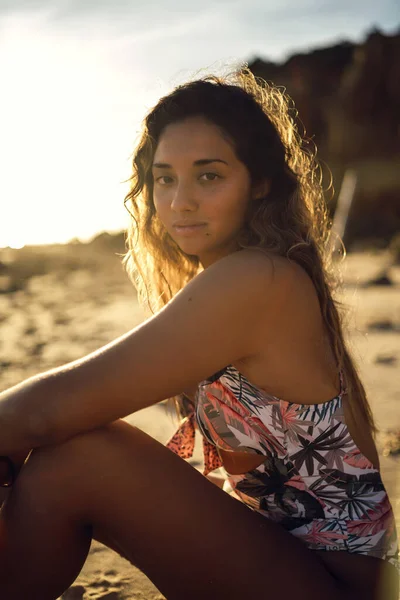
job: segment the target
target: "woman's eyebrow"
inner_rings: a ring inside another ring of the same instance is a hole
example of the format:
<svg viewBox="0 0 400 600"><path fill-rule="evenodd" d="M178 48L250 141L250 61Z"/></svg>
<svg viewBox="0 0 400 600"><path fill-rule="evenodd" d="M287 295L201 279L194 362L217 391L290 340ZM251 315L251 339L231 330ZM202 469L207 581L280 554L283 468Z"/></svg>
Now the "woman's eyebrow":
<svg viewBox="0 0 400 600"><path fill-rule="evenodd" d="M221 159L215 158L211 158L213 159L200 159L193 162L193 166L202 166L215 162L220 162L225 164L227 165L229 164L225 161ZM171 165L167 163L162 163L156 162L158 163L153 163L152 167L155 168L172 168L172 165Z"/></svg>

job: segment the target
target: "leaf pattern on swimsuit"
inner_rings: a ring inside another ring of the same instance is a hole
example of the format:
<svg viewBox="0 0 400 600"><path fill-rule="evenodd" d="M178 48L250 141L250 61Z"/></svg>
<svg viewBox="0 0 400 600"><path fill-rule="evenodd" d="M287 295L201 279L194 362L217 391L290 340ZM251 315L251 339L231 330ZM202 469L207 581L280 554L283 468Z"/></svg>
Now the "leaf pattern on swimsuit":
<svg viewBox="0 0 400 600"><path fill-rule="evenodd" d="M218 455L218 449L263 455L265 459L257 468L240 475L225 473L235 496L251 508L278 523L314 550L340 550L379 557L388 561L399 568L397 535L392 507L379 472L357 447L346 425L342 402L345 391L341 374L341 390L337 396L324 403L309 405L291 403L280 399L251 384L239 371L230 365L212 377L200 383L196 396L195 408L190 417L193 427L190 442L194 447L194 418L203 436L205 463L204 474L223 465ZM182 456L181 449L172 447L171 442L167 446Z"/></svg>

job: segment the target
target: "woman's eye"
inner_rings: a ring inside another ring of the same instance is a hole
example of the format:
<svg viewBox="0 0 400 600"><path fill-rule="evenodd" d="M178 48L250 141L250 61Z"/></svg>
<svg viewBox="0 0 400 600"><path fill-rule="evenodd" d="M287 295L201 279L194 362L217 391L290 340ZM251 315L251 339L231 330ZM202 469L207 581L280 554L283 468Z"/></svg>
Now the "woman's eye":
<svg viewBox="0 0 400 600"><path fill-rule="evenodd" d="M207 175L207 176L211 176L215 178L219 178L219 175L216 174L212 172L209 172L205 173L201 176L203 177ZM215 179L207 179L207 181L215 181Z"/></svg>
<svg viewBox="0 0 400 600"><path fill-rule="evenodd" d="M163 185L165 184L160 181L160 180L164 178L167 178L172 179L168 176L161 176L157 178L156 181L157 182L162 184Z"/></svg>
<svg viewBox="0 0 400 600"><path fill-rule="evenodd" d="M220 178L220 176L215 173L211 172L208 172L201 175L200 178L207 176L206 182L207 181L211 182L214 181L218 178ZM159 177L156 180L156 182L162 185L166 185L171 182L169 181L161 181L167 179L167 180L171 180L173 179L169 176L164 175ZM212 179L207 178L211 175Z"/></svg>

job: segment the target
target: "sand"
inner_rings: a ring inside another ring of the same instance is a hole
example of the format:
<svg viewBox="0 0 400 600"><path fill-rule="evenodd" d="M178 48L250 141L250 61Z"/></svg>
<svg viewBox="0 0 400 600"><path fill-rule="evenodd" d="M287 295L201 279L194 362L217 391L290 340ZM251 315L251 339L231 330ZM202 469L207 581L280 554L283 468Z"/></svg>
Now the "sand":
<svg viewBox="0 0 400 600"><path fill-rule="evenodd" d="M0 391L29 376L80 357L108 342L141 322L145 316L137 303L133 288L119 264L120 260L114 256L112 261L99 261L97 267L75 264L72 271L59 272L50 268L45 273L26 278L22 288L6 293L7 285L0 295ZM375 418L382 432L377 436L383 478L396 515L397 526L400 533L400 455L389 454L397 448L397 438L394 432L391 438L388 430L400 430L399 366L400 360L400 266L391 266L391 258L386 252L359 252L348 255L344 264L345 289L342 300L351 308L348 314L350 329L349 340L368 394ZM145 576L128 562L100 543L93 542L86 564L75 583L61 598L69 600L87 599L130 600L162 600L163 596ZM165 444L174 430L174 424L163 403L136 413L126 419ZM369 284L385 269L390 283L386 285ZM191 463L195 468L202 469L199 440ZM4 252L0 259L4 262L15 261L17 253L5 257Z"/></svg>

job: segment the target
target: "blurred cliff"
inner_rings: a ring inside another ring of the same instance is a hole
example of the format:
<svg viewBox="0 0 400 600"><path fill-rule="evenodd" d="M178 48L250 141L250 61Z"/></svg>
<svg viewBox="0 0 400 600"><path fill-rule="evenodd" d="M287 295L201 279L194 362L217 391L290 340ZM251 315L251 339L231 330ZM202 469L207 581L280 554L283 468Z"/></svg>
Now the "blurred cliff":
<svg viewBox="0 0 400 600"><path fill-rule="evenodd" d="M362 240L384 248L400 229L400 42L400 30L394 35L385 35L375 30L368 35L363 43L357 44L346 42L330 47L314 50L309 53L293 55L283 65L256 59L249 63L249 68L255 75L280 86L284 86L294 102L307 136L317 145L319 158L327 182L329 175L328 166L332 173L335 192L330 203L333 212L346 168L354 169L357 175L357 185L345 237L346 244L350 246Z"/></svg>
<svg viewBox="0 0 400 600"><path fill-rule="evenodd" d="M55 244L31 246L26 246L21 249L4 248L0 250L0 295L18 293L22 291L28 294L30 285L51 288L56 288L60 282L65 285L69 292L80 290L73 301L80 301L82 290L87 290L92 287L95 294L100 298L103 293L109 296L111 288L117 292L132 293L136 297L133 286L129 280L122 264L122 258L126 251L125 244L125 232L115 233L103 232L99 234L88 243L82 243L78 240L73 240L68 244ZM99 272L107 276L99 278ZM1 300L0 302L0 324L1 322Z"/></svg>

